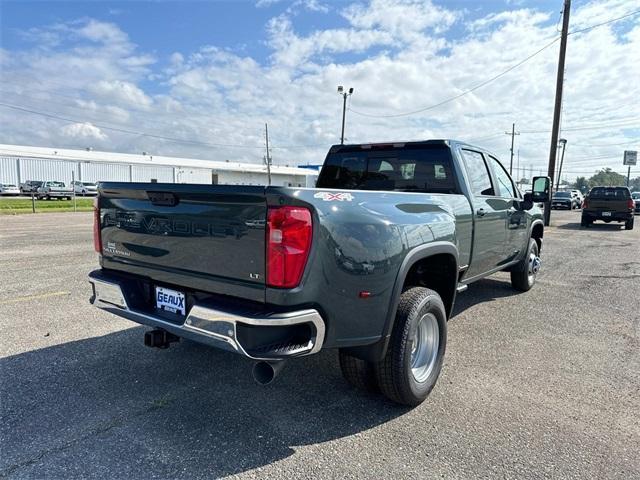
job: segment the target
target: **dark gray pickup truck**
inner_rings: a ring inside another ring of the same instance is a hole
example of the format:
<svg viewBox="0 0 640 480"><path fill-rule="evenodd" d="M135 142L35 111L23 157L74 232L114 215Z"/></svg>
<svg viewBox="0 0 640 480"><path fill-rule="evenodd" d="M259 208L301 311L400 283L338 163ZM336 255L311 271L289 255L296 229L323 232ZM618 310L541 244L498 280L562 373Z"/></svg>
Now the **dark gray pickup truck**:
<svg viewBox="0 0 640 480"><path fill-rule="evenodd" d="M101 268L88 276L93 288L92 303L106 311L155 328L144 335L146 345L163 348L183 337L237 353L256 361L253 373L258 383L269 383L289 358L313 354L323 349L338 349L343 374L351 384L373 391L379 391L400 404L417 405L425 399L437 381L445 353L447 325L456 295L471 283L498 271L510 271L513 287L524 292L533 287L539 267L543 235L542 213L533 203L548 200L549 178L536 177L533 192L523 197L496 156L480 148L447 139L416 142L332 146L314 188L134 183L101 183L95 209L94 237Z"/></svg>

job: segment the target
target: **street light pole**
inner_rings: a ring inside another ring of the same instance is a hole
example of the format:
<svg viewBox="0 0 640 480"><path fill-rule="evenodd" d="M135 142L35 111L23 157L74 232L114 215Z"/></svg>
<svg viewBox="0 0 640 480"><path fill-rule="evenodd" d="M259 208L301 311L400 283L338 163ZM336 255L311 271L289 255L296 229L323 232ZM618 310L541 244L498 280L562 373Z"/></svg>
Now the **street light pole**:
<svg viewBox="0 0 640 480"><path fill-rule="evenodd" d="M560 181L561 177L561 174L566 146L567 140L563 138L559 139L559 143L562 147L562 151L558 174L556 185L556 192L559 188Z"/></svg>
<svg viewBox="0 0 640 480"><path fill-rule="evenodd" d="M348 91L345 91L343 86L338 86L337 93L343 97L342 123L341 134L341 145L345 144L344 143L345 120L346 116L346 105L347 97L351 95L355 89L349 87Z"/></svg>

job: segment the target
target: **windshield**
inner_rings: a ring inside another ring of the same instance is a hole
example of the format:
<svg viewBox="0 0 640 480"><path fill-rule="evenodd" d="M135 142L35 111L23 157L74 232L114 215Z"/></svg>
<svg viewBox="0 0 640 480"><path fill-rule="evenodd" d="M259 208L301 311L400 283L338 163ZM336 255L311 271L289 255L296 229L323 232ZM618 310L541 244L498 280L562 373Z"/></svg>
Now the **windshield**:
<svg viewBox="0 0 640 480"><path fill-rule="evenodd" d="M594 198L617 199L630 199L630 194L629 189L625 187L595 187L590 191L589 197Z"/></svg>
<svg viewBox="0 0 640 480"><path fill-rule="evenodd" d="M636 192L632 193L632 198L635 199L640 199L640 192Z"/></svg>
<svg viewBox="0 0 640 480"><path fill-rule="evenodd" d="M571 197L571 193L569 192L555 192L557 193L553 196L560 198L569 198Z"/></svg>
<svg viewBox="0 0 640 480"><path fill-rule="evenodd" d="M396 148L390 146L381 148L369 149L360 147L348 148L344 151L329 154L320 173L317 188L406 191L415 191L433 193L456 193L458 189L454 178L450 150L445 146L437 146Z"/></svg>

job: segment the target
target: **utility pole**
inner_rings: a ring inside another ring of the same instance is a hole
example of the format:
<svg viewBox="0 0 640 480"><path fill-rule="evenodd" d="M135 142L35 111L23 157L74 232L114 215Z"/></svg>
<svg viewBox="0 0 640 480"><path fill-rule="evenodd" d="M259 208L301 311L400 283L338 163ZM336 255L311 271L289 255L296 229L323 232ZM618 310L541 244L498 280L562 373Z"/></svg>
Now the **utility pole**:
<svg viewBox="0 0 640 480"><path fill-rule="evenodd" d="M266 150L266 155L265 159L267 168L268 184L269 185L271 185L271 169L270 171L271 160L269 146L268 125L269 124L265 123L265 128Z"/></svg>
<svg viewBox="0 0 640 480"><path fill-rule="evenodd" d="M553 122L547 175L553 180L555 175L555 167L560 121L565 63L570 12L571 0L564 0L563 13L563 20L557 75L555 101ZM550 223L551 198L553 193L553 184L550 185L549 198L545 204L544 215L544 225L548 226Z"/></svg>
<svg viewBox="0 0 640 480"><path fill-rule="evenodd" d="M515 132L515 123L513 123L512 126L512 131L510 132L505 132L505 134L510 135L511 135L511 139L510 158L510 167L509 172L511 176L512 174L513 167L514 149L514 139L515 135L520 135L520 133L519 132Z"/></svg>
<svg viewBox="0 0 640 480"><path fill-rule="evenodd" d="M563 138L562 137L559 141L558 149L562 145L562 151L560 165L559 167L557 181L556 186L556 190L558 190L561 179L561 175L563 163L567 140Z"/></svg>

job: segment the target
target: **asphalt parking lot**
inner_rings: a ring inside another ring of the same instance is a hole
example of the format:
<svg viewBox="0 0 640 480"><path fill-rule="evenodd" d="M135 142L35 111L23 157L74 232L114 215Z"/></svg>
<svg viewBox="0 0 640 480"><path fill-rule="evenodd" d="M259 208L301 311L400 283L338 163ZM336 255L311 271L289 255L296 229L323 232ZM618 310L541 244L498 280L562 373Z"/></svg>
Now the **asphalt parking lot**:
<svg viewBox="0 0 640 480"><path fill-rule="evenodd" d="M208 478L236 475L240 478L640 478L640 227L628 232L615 224L579 229L580 211L553 211L553 226L546 231L542 271L532 292L518 293L510 287L507 274L498 274L476 284L459 296L450 329L443 376L427 401L416 409L399 408L381 398L352 390L341 377L334 351L291 362L272 385L259 388L250 377L251 363L236 356L184 341L163 351L143 347L143 328L89 306L90 288L85 275L98 264L92 245L91 213L0 216L0 478Z"/></svg>

